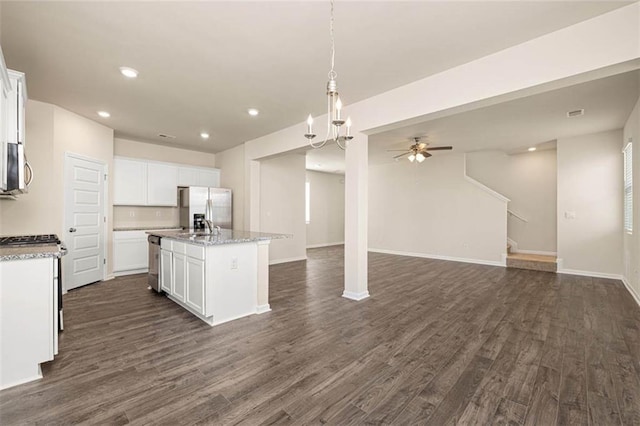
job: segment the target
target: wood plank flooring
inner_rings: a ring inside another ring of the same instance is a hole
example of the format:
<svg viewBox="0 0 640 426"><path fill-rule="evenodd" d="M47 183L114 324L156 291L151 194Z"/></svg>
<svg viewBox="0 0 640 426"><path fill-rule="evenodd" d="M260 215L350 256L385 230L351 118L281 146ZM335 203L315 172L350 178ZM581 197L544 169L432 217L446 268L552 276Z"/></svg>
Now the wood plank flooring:
<svg viewBox="0 0 640 426"><path fill-rule="evenodd" d="M270 267L271 311L211 328L164 297L148 291L144 275L131 276L74 290L65 296L65 328L56 360L44 366L44 379L0 392L0 425L43 424L299 424L359 425L364 424L412 424L640 425L640 309L619 281L371 253L369 259L370 299L355 303L342 297L343 247L309 250L309 260Z"/></svg>

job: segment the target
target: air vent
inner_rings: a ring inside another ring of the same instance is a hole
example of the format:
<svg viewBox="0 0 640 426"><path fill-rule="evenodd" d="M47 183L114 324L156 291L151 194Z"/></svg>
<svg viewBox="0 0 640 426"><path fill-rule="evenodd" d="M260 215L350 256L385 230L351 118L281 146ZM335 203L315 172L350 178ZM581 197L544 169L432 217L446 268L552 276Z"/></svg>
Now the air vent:
<svg viewBox="0 0 640 426"><path fill-rule="evenodd" d="M584 115L584 109L580 109L576 110L567 112L567 117L570 118Z"/></svg>
<svg viewBox="0 0 640 426"><path fill-rule="evenodd" d="M175 139L176 137L176 136L164 134L158 134L159 137L164 138L171 139Z"/></svg>

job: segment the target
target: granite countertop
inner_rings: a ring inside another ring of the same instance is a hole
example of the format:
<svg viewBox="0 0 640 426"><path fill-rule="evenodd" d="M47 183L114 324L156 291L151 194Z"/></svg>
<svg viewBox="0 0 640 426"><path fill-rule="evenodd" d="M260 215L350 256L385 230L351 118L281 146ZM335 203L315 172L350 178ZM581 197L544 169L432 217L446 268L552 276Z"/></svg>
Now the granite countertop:
<svg viewBox="0 0 640 426"><path fill-rule="evenodd" d="M131 226L127 227L117 227L112 230L115 231L140 231L161 230L181 230L183 229L179 226L152 226L154 227L148 226Z"/></svg>
<svg viewBox="0 0 640 426"><path fill-rule="evenodd" d="M266 241L277 239L291 238L293 235L267 233L222 229L218 235L211 234L201 231L196 231L192 230L186 231L149 231L147 234L175 240L183 242L208 246L212 245L233 244Z"/></svg>
<svg viewBox="0 0 640 426"><path fill-rule="evenodd" d="M5 247L7 246L0 247L0 261L24 260L42 258L47 258L54 257L59 258L67 254L67 250L63 245L49 244L42 245L36 245L16 247Z"/></svg>

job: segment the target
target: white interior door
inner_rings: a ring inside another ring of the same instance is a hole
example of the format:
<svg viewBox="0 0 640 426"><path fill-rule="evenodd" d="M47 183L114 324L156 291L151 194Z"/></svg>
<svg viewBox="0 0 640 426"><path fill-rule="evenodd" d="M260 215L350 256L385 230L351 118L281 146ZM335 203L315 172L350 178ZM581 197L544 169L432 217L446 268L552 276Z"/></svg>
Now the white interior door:
<svg viewBox="0 0 640 426"><path fill-rule="evenodd" d="M105 210L104 202L105 182L105 165L100 162L77 157L72 154L67 154L65 160L65 226L63 239L68 249L68 254L63 258L65 267L63 274L64 285L67 290L102 280L105 265L104 240L104 232Z"/></svg>

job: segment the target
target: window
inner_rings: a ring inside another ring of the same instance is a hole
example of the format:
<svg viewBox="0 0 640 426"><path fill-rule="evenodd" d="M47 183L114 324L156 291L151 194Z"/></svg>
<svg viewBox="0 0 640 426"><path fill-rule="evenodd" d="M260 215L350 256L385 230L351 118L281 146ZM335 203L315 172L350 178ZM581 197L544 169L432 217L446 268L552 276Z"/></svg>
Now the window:
<svg viewBox="0 0 640 426"><path fill-rule="evenodd" d="M624 228L627 233L631 234L633 229L633 184L632 161L632 145L630 142L623 151L624 157Z"/></svg>
<svg viewBox="0 0 640 426"><path fill-rule="evenodd" d="M305 182L305 220L306 224L310 224L310 182L306 181L308 182Z"/></svg>

